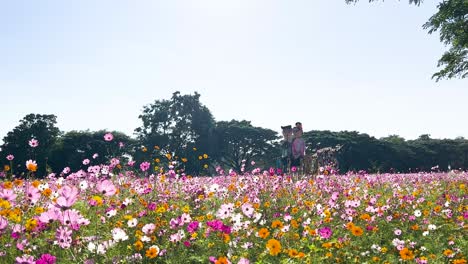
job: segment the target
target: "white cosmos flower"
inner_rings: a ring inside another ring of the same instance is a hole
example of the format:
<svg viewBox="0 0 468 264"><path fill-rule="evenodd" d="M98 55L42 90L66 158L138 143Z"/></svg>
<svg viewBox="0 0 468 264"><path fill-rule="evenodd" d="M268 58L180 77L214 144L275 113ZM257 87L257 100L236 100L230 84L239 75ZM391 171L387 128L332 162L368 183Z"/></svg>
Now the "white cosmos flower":
<svg viewBox="0 0 468 264"><path fill-rule="evenodd" d="M419 210L415 210L414 212L414 216L419 217L422 215L421 211Z"/></svg>
<svg viewBox="0 0 468 264"><path fill-rule="evenodd" d="M134 219L128 220L127 225L128 223L128 226L132 228L132 227L136 227L138 223L138 220L136 218L132 218Z"/></svg>
<svg viewBox="0 0 468 264"><path fill-rule="evenodd" d="M433 224L429 224L428 226L428 230L431 230L432 231L437 229L437 226Z"/></svg>

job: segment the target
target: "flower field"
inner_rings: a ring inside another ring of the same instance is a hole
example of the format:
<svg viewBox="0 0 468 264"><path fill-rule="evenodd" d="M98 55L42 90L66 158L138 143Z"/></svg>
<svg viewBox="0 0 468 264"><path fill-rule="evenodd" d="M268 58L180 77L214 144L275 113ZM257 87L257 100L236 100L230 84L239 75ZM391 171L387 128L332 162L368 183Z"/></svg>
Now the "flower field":
<svg viewBox="0 0 468 264"><path fill-rule="evenodd" d="M342 175L294 176L280 176L268 171L255 170L249 174L239 175L235 173L213 177L193 177L177 174L170 166L167 172L147 175L149 163L120 165L119 159L114 159L108 164L94 165L87 159L87 169L72 173L65 171L60 174L51 174L44 179L34 179L32 172L27 179L4 178L0 183L0 255L3 263L400 263L466 263L468 246L467 238L468 200L467 192L468 172L369 175L364 173ZM35 162L28 161L28 169L34 173Z"/></svg>

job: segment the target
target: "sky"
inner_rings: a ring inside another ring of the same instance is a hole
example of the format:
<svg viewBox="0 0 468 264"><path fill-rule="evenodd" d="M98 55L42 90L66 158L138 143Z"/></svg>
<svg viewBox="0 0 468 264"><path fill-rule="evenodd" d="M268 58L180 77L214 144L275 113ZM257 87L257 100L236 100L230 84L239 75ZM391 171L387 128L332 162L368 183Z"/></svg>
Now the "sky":
<svg viewBox="0 0 468 264"><path fill-rule="evenodd" d="M421 6L409 5L407 0L369 3L362 1L354 5L347 5L344 0L297 0L293 1L265 0L121 1L115 0L47 1L15 1L0 1L0 139L19 124L19 120L29 113L54 114L58 117L58 126L62 131L79 130L117 130L131 135L142 122L137 118L144 106L161 99L169 99L176 90L184 94L201 93L201 102L209 108L217 121L234 119L251 121L253 125L280 131L280 126L302 121L304 130L358 131L378 138L396 134L411 140L426 133L435 138L468 137L468 122L463 118L467 116L468 78L436 81L430 78L437 69L437 61L447 48L439 40L438 34L430 35L421 27L437 9L438 1L425 0Z"/></svg>

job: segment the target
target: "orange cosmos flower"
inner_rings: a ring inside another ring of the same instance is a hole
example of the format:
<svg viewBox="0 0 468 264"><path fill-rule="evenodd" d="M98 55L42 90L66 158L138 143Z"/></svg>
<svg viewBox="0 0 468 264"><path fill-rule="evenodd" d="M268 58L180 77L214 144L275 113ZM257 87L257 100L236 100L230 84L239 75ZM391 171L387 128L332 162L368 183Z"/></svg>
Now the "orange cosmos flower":
<svg viewBox="0 0 468 264"><path fill-rule="evenodd" d="M37 165L36 161L30 160L29 159L26 163L26 166L27 170L31 171L32 172L38 171L37 170Z"/></svg>
<svg viewBox="0 0 468 264"><path fill-rule="evenodd" d="M277 256L281 251L281 245L279 241L275 239L270 239L267 243L267 245L266 246L269 251L270 255L275 256Z"/></svg>
<svg viewBox="0 0 468 264"><path fill-rule="evenodd" d="M414 253L410 250L407 248L403 248L399 253L401 258L404 260L410 260L414 259Z"/></svg>
<svg viewBox="0 0 468 264"><path fill-rule="evenodd" d="M267 238L270 234L270 233L267 228L261 228L258 232L259 237L263 239Z"/></svg>
<svg viewBox="0 0 468 264"><path fill-rule="evenodd" d="M351 230L352 234L355 236L362 236L363 234L363 229L361 227L357 226L353 226Z"/></svg>

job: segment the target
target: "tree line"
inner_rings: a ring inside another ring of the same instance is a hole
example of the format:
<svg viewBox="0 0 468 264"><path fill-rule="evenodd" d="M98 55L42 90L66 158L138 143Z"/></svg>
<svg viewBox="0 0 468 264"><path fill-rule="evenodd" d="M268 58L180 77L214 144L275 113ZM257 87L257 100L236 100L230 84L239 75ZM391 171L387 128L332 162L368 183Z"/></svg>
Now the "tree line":
<svg viewBox="0 0 468 264"><path fill-rule="evenodd" d="M31 114L24 117L17 126L4 137L0 152L0 170L12 170L18 175L26 171L25 162L30 159L36 160L38 164L37 174L44 176L51 172L59 172L68 167L72 172L89 167L83 161L88 158L94 164L107 163L112 157L120 157L122 163L131 157L136 164L146 161L151 161L151 171L156 172L170 161L177 161L188 175L213 175L217 169L247 171L258 167L265 169L277 166L277 161L280 156L280 136L276 131L252 125L248 120L215 121L209 109L200 102L200 93L183 95L176 91L170 99L157 100L144 107L139 117L142 125L135 129L135 138L118 131L74 131L64 132L57 127L57 117L53 115ZM410 140L394 135L379 139L357 131L345 131L337 132L312 130L304 134L308 154L312 154L323 148L341 146L340 150L336 153L340 172L365 170L371 172L399 172L440 170L455 169L466 169L468 165L468 140L463 138L449 139L433 139L428 135L423 135L415 140ZM39 147L33 148L27 144L33 138L39 141ZM113 138L111 142L105 141L102 136L108 132L112 132ZM5 158L9 155L13 155L15 159L11 162Z"/></svg>

